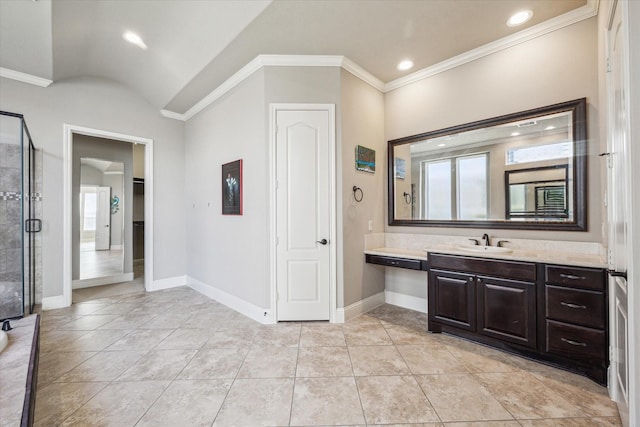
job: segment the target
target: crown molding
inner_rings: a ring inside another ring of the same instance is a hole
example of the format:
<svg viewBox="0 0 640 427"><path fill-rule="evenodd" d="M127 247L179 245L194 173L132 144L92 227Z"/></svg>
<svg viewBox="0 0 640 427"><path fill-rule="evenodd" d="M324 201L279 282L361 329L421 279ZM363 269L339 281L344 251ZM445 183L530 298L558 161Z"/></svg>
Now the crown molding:
<svg viewBox="0 0 640 427"><path fill-rule="evenodd" d="M600 0L587 0L587 4L581 7L511 35L482 46L385 84L380 80L350 59L344 56L332 55L259 55L226 80L219 86L194 105L183 114L167 110L161 110L161 114L165 117L183 121L187 121L223 96L263 67L272 66L305 67L340 67L380 91L385 93L416 82L451 69L533 39L597 15Z"/></svg>
<svg viewBox="0 0 640 427"><path fill-rule="evenodd" d="M514 46L523 43L597 15L599 4L599 0L587 0L587 4L581 7L531 27L464 53L385 84L383 92L388 92L424 79L462 65Z"/></svg>
<svg viewBox="0 0 640 427"><path fill-rule="evenodd" d="M14 80L29 84L35 85L41 87L46 87L50 86L54 81L36 76L13 70L2 67L0 67L0 77Z"/></svg>
<svg viewBox="0 0 640 427"><path fill-rule="evenodd" d="M163 109L161 110L160 111L161 115L167 118L173 119L181 121L186 121L187 119L184 114L174 112L169 110Z"/></svg>

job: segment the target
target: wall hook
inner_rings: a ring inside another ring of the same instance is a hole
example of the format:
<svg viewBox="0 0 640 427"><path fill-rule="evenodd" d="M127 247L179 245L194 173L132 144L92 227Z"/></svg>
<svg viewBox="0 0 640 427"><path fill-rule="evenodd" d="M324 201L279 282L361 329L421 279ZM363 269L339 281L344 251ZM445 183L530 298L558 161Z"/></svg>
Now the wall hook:
<svg viewBox="0 0 640 427"><path fill-rule="evenodd" d="M355 201L357 202L361 202L363 199L363 193L362 189L354 185L352 189L353 191L353 196ZM359 192L359 197L358 195Z"/></svg>

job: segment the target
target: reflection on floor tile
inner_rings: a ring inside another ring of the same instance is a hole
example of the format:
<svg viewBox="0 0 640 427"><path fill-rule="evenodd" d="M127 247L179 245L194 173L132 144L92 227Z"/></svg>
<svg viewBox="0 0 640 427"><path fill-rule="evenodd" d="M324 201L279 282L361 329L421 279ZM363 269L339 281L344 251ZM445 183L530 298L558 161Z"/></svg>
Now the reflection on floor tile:
<svg viewBox="0 0 640 427"><path fill-rule="evenodd" d="M597 426L621 426L615 404L608 398L606 389L585 378L446 335L425 333L426 317L421 313L385 305L342 325L320 322L262 325L190 289L178 288L150 293L142 292L116 295L43 314L36 425L114 426L271 426L374 425L426 427Z"/></svg>

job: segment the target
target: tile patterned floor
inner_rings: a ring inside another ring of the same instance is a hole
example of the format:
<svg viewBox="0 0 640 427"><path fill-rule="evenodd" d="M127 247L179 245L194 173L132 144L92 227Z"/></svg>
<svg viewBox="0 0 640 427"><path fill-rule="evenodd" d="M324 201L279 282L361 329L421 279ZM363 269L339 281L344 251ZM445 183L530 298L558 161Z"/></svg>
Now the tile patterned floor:
<svg viewBox="0 0 640 427"><path fill-rule="evenodd" d="M41 349L35 426L302 426L339 425L343 426L390 425L435 426L621 426L615 404L609 400L606 390L587 379L449 336L424 333L425 315L386 304L343 325L320 323L284 323L265 327L185 287L158 292L127 294L76 304L67 309L45 312L42 317Z"/></svg>

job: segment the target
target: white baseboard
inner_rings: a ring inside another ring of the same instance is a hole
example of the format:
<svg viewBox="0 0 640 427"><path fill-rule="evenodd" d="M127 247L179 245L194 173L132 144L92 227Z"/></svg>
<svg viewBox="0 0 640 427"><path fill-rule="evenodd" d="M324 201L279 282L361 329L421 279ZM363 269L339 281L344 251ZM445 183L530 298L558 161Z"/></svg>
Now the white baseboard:
<svg viewBox="0 0 640 427"><path fill-rule="evenodd" d="M60 295L52 297L42 297L42 311L57 309L66 307L64 303L64 299L63 295Z"/></svg>
<svg viewBox="0 0 640 427"><path fill-rule="evenodd" d="M122 274L88 279L74 280L72 282L72 289L79 289L118 283L132 281L134 278L134 272Z"/></svg>
<svg viewBox="0 0 640 427"><path fill-rule="evenodd" d="M187 285L193 289L214 300L219 302L232 309L262 324L275 324L271 310L259 307L255 305L226 292L204 283L192 277L187 276Z"/></svg>
<svg viewBox="0 0 640 427"><path fill-rule="evenodd" d="M351 304L343 309L343 321L352 319L377 307L385 303L385 292L381 292L376 294L359 301L355 303Z"/></svg>
<svg viewBox="0 0 640 427"><path fill-rule="evenodd" d="M386 303L409 309L423 313L427 313L427 299L425 298L416 297L389 291L384 291L384 298Z"/></svg>
<svg viewBox="0 0 640 427"><path fill-rule="evenodd" d="M151 289L145 289L150 292L166 289L183 286L187 285L187 275L178 276L157 280L153 280L151 287Z"/></svg>

